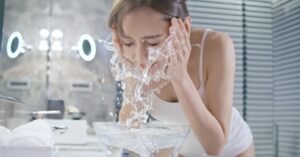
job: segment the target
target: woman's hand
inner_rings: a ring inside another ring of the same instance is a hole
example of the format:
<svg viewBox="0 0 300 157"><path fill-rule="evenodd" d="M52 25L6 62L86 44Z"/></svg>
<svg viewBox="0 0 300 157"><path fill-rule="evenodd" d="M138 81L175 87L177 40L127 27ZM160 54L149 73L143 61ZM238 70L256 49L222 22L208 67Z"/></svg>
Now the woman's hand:
<svg viewBox="0 0 300 157"><path fill-rule="evenodd" d="M128 59L124 56L124 54L122 50L122 46L119 35L118 34L115 28L113 28L111 29L112 33L112 41L114 45L114 46L116 49L116 53L118 54L119 60L120 62L130 68L134 67L133 63Z"/></svg>
<svg viewBox="0 0 300 157"><path fill-rule="evenodd" d="M173 37L172 36L173 47L175 52L170 56L167 66L166 70L166 74L170 77L171 82L174 81L178 82L182 80L183 76L184 76L188 75L187 70L187 66L190 56L191 50L190 37L190 33L187 29L182 19L173 18L171 23L172 23L171 27L169 29L170 33Z"/></svg>

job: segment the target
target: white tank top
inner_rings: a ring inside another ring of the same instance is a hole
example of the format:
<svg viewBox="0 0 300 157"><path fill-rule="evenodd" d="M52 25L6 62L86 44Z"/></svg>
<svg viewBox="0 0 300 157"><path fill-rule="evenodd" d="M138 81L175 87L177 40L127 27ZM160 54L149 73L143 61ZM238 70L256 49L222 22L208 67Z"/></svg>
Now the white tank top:
<svg viewBox="0 0 300 157"><path fill-rule="evenodd" d="M246 150L253 141L253 137L250 129L247 123L243 119L240 115L238 111L233 107L232 113L229 133L228 138L223 150L219 156L220 157L232 157L236 156ZM189 122L179 103L172 103L164 101L160 99L154 94L152 97L152 110L150 113L154 118L160 121L171 123L184 124L189 124ZM205 152L200 142L197 138L192 130L191 130L180 152L184 157L209 157ZM205 85L201 83L205 82L204 81L203 76L203 66L204 46L205 40L207 35L210 30L206 29L204 33L201 41L201 45L193 45L195 46L199 46L201 50L200 53L200 78L201 86L198 91L200 96L202 97L204 93Z"/></svg>

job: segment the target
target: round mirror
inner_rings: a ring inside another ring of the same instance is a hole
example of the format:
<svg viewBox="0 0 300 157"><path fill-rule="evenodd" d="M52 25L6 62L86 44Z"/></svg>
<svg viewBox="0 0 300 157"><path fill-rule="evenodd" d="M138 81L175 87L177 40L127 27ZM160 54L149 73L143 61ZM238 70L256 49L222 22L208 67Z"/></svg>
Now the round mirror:
<svg viewBox="0 0 300 157"><path fill-rule="evenodd" d="M21 52L23 43L23 38L20 32L14 32L9 36L6 48L7 53L8 57L13 58L15 58L19 56Z"/></svg>
<svg viewBox="0 0 300 157"><path fill-rule="evenodd" d="M90 61L94 59L96 54L96 45L95 41L91 36L87 34L82 34L80 38L77 46L78 48L79 53L83 60L88 61Z"/></svg>

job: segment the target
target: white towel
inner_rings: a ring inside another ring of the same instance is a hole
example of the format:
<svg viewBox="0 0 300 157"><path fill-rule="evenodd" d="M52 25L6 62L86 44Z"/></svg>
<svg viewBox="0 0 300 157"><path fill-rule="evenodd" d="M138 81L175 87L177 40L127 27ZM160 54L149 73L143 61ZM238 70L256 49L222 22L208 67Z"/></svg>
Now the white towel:
<svg viewBox="0 0 300 157"><path fill-rule="evenodd" d="M41 120L36 120L20 126L14 129L11 134L10 138L8 142L8 145L15 146L38 146L52 147L54 142L53 140L52 131L50 126L47 121Z"/></svg>
<svg viewBox="0 0 300 157"><path fill-rule="evenodd" d="M8 139L10 138L11 132L10 130L2 126L0 126L0 146L5 145L6 145Z"/></svg>

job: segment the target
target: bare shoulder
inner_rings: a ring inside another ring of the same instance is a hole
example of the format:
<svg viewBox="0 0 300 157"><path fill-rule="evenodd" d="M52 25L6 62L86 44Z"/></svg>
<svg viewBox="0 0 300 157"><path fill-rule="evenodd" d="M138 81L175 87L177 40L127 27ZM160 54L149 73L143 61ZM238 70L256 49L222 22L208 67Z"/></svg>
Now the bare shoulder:
<svg viewBox="0 0 300 157"><path fill-rule="evenodd" d="M203 34L205 30L206 29L196 28L198 29L194 29L191 31L191 35L190 39L191 45L201 44L199 43L201 43L201 39Z"/></svg>
<svg viewBox="0 0 300 157"><path fill-rule="evenodd" d="M205 43L205 47L206 47L213 48L220 48L220 46L233 46L233 42L231 38L228 33L224 32L213 31L209 31L209 32L206 38ZM190 40L192 45L197 44L201 44L201 41L205 31L205 29L199 28L195 29L193 29L191 33L191 36ZM211 45L215 45L212 47L211 46Z"/></svg>
<svg viewBox="0 0 300 157"><path fill-rule="evenodd" d="M211 31L210 30L208 37L207 35L206 43L208 47L213 48L218 48L231 47L233 46L233 42L231 38L228 33L223 32Z"/></svg>
<svg viewBox="0 0 300 157"><path fill-rule="evenodd" d="M206 68L212 67L217 68L217 66L223 66L224 64L233 63L228 65L230 66L234 66L235 62L235 54L234 45L233 41L228 33L211 30L207 35L207 36L204 43L204 56L205 60L204 62L206 71L210 71ZM191 41L191 45L201 44L201 41L205 31L205 29L197 28L192 31L190 41Z"/></svg>
<svg viewBox="0 0 300 157"><path fill-rule="evenodd" d="M205 58L209 61L208 64L213 65L219 65L214 63L217 63L222 64L235 63L235 50L233 41L229 35L228 33L223 32L211 31L207 37L205 43L206 54L207 58Z"/></svg>
<svg viewBox="0 0 300 157"><path fill-rule="evenodd" d="M226 45L229 46L233 44L232 40L229 35L228 33L224 32L220 32L212 30L211 32L210 30L205 41L205 46L209 45L213 45L218 44L218 46ZM205 31L205 29L199 28L195 29L193 29L191 33L191 44L200 44L204 33Z"/></svg>

